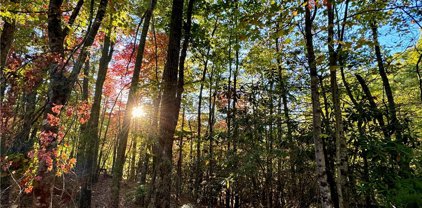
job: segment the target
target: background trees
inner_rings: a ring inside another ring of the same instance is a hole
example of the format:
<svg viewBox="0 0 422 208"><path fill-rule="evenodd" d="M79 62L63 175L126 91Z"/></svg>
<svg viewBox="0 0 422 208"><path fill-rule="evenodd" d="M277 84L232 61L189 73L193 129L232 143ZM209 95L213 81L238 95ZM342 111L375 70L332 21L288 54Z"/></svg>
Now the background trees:
<svg viewBox="0 0 422 208"><path fill-rule="evenodd" d="M258 4L247 1L132 1L118 0L62 1L0 1L1 119L1 203L6 206L18 204L24 207L89 206L127 207L133 205L144 207L167 207L188 202L210 207L305 207L321 205L325 207L376 206L421 206L421 101L421 4L417 1L265 1ZM133 113L134 108L139 109L136 117Z"/></svg>

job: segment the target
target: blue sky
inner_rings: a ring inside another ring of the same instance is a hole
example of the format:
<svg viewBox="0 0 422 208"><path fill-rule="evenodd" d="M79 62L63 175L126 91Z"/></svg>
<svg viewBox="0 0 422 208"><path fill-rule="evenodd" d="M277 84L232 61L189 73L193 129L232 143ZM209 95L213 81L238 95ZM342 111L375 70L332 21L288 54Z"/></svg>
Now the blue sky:
<svg viewBox="0 0 422 208"><path fill-rule="evenodd" d="M414 46L418 40L420 36L421 31L417 24L410 24L410 29L409 27L408 32L398 32L390 26L384 26L379 29L379 41L382 46L386 49L390 50L390 54L395 53L403 51L410 47Z"/></svg>

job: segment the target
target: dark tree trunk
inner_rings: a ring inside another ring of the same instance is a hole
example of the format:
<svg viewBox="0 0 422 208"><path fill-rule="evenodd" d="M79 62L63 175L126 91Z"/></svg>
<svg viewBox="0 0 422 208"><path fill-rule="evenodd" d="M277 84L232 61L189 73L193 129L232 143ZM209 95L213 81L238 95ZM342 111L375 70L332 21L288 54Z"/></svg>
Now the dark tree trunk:
<svg viewBox="0 0 422 208"><path fill-rule="evenodd" d="M158 155L156 165L157 176L156 183L156 193L155 197L156 201L155 207L162 208L169 208L171 199L171 186L172 158L172 152L173 138L180 108L180 102L177 97L181 95L181 88L177 89L178 83L178 74L183 74L183 69L179 69L179 60L180 44L182 36L183 0L173 0L170 26L169 41L167 53L167 59L163 74L163 87L161 103L159 136L157 145ZM183 77L179 77L179 82L183 81Z"/></svg>
<svg viewBox="0 0 422 208"><path fill-rule="evenodd" d="M390 84L388 78L387 73L385 69L383 60L381 50L380 44L378 40L378 30L376 21L372 21L370 24L374 46L375 54L378 66L379 73L381 77L385 93L387 98L388 104L388 113L390 121L390 128L388 128L392 131L388 133L390 136L395 133L397 138L398 143L399 142L403 142L402 139L402 129L400 124L397 118L396 111L396 105L394 99L394 98Z"/></svg>
<svg viewBox="0 0 422 208"><path fill-rule="evenodd" d="M100 61L95 88L93 103L91 108L90 117L87 123L85 128L82 129L81 134L81 138L85 141L85 145L81 148L83 156L81 162L83 166L80 177L81 177L81 183L80 202L79 207L91 207L91 193L93 175L95 174L96 160L98 154L95 150L95 145L98 141L98 124L100 115L102 95L103 87L105 80L109 63L113 52L112 45L110 39L111 28L109 28L109 32L105 38L101 56Z"/></svg>
<svg viewBox="0 0 422 208"><path fill-rule="evenodd" d="M195 199L198 200L200 187L200 184L202 180L201 149L201 126L202 128L201 121L201 115L203 94L203 90L205 83L206 75L208 67L208 58L210 49L208 48L206 59L204 62L204 69L203 69L201 81L199 93L197 113L197 138L196 151L196 155L195 176L196 174L195 181L195 189L194 191Z"/></svg>
<svg viewBox="0 0 422 208"><path fill-rule="evenodd" d="M382 113L378 108L375 102L374 98L371 93L365 81L359 74L355 74L356 77L361 86L366 98L369 102L371 109L374 113L374 116L381 128L384 134L389 141L390 136L385 126L384 120L382 114Z"/></svg>
<svg viewBox="0 0 422 208"><path fill-rule="evenodd" d="M85 153L84 149L86 146L86 140L83 136L83 133L87 131L87 123L84 123L80 125L80 131L81 135L78 142L77 147L77 161L78 161L76 165L75 171L78 176L81 176L81 173L85 170L86 166L85 166L84 162L86 162L84 156L85 158ZM81 102L85 102L88 103L89 92L88 88L89 84L89 66L90 68L89 60L90 62L89 57L85 60L85 65L83 73L82 92L81 98Z"/></svg>
<svg viewBox="0 0 422 208"><path fill-rule="evenodd" d="M107 5L108 0L101 0L95 19L94 23L88 32L77 60L69 76L66 75L63 64L59 61L53 61L49 66L51 81L49 89L49 98L45 109L44 118L46 120L49 114L56 117L59 116L57 112L53 112L53 107L66 104L71 92L72 87L76 81L82 66L87 56L87 50L93 43L102 21L105 14L105 10ZM48 16L48 26L49 46L54 56L59 58L54 60L63 60L64 56L64 49L63 45L64 37L64 33L61 24L61 12L62 0L51 0L49 5ZM45 160L41 160L39 166L38 175L43 178L33 189L33 207L47 207L52 206L51 193L54 183L54 172L55 167L53 167L53 171L48 171L48 165ZM57 136L49 136L50 141L41 145L45 148L45 154L49 154L54 164L55 158L52 153L56 148L59 142ZM55 134L59 133L59 127L51 124L47 122L42 128L42 132Z"/></svg>
<svg viewBox="0 0 422 208"><path fill-rule="evenodd" d="M209 103L209 120L208 118L209 126L209 160L208 179L210 186L209 184L208 199L208 207L213 207L213 206L216 202L215 197L216 191L214 185L214 149L213 145L214 141L214 135L215 113L216 99L217 93L217 89L219 82L219 77L216 78L215 84L213 88L215 68L213 67L211 72L210 77L209 96L210 94ZM213 89L214 87L214 92L213 93Z"/></svg>
<svg viewBox="0 0 422 208"><path fill-rule="evenodd" d="M201 120L201 116L203 92L206 76L208 69L208 65L211 48L210 47L212 46L208 46L206 56L205 54L204 68L202 72L202 76L200 86L199 96L197 112L198 112L197 123L197 132L198 134L196 152L197 152L196 161L196 165L195 170L196 174L195 183L195 188L194 192L196 200L198 199L199 191L200 187L199 187L202 180L201 151L201 128L202 124ZM213 37L217 27L216 23L212 32L211 37Z"/></svg>
<svg viewBox="0 0 422 208"><path fill-rule="evenodd" d="M267 156L266 160L267 170L265 181L266 185L266 207L271 208L273 207L273 194L272 190L273 178L273 161L272 157L273 145L273 124L274 102L273 98L274 78L274 70L270 69L269 88L268 92L269 94L269 118L267 121L267 125L269 125L268 139L267 144Z"/></svg>
<svg viewBox="0 0 422 208"><path fill-rule="evenodd" d="M6 89L6 85L5 68L8 54L13 42L15 30L16 30L16 25L13 19L8 21L6 19L4 22L3 28L0 39L0 109L4 109L3 108L4 101L3 103L4 94ZM8 188L10 184L9 178L7 176L3 176L3 169L0 169L0 204L8 204L9 197L9 193ZM0 157L4 158L6 149L6 140L3 133L0 136L1 137L0 146ZM3 119L0 119L0 127L3 127Z"/></svg>
<svg viewBox="0 0 422 208"><path fill-rule="evenodd" d="M52 53L58 55L62 59L64 54L63 43L63 38L61 24L61 10L62 0L52 0L49 2L48 17L48 28L49 46ZM38 175L42 177L42 180L33 188L33 207L51 207L51 193L54 183L54 174L47 170L47 165L45 161L40 161L39 166ZM60 72L53 72L58 71L56 68L60 67L58 62L54 61L50 66L52 82L49 91L51 97L48 101L48 105L45 112L57 116L57 114L52 112L53 104L59 105L63 105L66 100L63 95L59 95L67 92L59 92L55 87L65 88L57 84L58 82L62 82L62 85L66 85L64 78L61 79ZM42 127L42 131L48 131L56 133L58 132L58 128L47 124ZM54 149L56 145L55 143L45 145L46 152L50 152ZM50 140L57 140L54 137ZM46 113L45 118L48 117Z"/></svg>
<svg viewBox="0 0 422 208"><path fill-rule="evenodd" d="M177 201L179 200L182 193L182 180L183 182L182 173L183 155L183 143L184 133L185 115L185 108L183 108L182 118L181 131L179 141L179 145L178 143L179 148L177 166L177 174L176 189L176 193Z"/></svg>
<svg viewBox="0 0 422 208"><path fill-rule="evenodd" d="M3 101L5 93L6 87L6 81L5 69L8 55L14 39L14 35L16 30L16 25L14 20L6 20L5 18L2 32L0 38L0 109L3 109ZM9 176L3 176L3 169L0 169L0 204L8 204L9 196L9 191L8 187L10 186ZM5 134L2 132L0 136L1 137L0 146L0 157L4 157L6 154L6 141ZM0 118L0 127L4 126L4 120ZM19 135L19 138L24 138L26 135ZM19 2L16 0L12 0L13 3ZM27 129L27 125L26 127L25 123L23 129ZM30 131L30 125L29 128Z"/></svg>
<svg viewBox="0 0 422 208"><path fill-rule="evenodd" d="M130 89L126 107L126 111L124 116L123 125L121 130L118 134L118 141L117 154L114 168L113 169L113 177L112 192L111 207L117 208L119 205L120 181L122 177L125 158L125 154L127 143L128 136L131 120L131 112L136 103L138 86L139 78L144 52L145 47L146 39L148 33L150 21L156 4L156 0L151 0L149 7L145 14L141 37L137 52L137 55Z"/></svg>

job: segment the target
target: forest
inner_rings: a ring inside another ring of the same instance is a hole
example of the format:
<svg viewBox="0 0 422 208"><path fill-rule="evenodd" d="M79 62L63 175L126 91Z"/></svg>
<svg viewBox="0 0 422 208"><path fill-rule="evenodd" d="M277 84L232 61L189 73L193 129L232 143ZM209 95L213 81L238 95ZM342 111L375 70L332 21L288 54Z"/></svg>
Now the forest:
<svg viewBox="0 0 422 208"><path fill-rule="evenodd" d="M418 0L57 0L0 0L0 207L35 207L39 208L80 207L129 208L133 207L158 208L214 208L286 208L422 207L422 1Z"/></svg>

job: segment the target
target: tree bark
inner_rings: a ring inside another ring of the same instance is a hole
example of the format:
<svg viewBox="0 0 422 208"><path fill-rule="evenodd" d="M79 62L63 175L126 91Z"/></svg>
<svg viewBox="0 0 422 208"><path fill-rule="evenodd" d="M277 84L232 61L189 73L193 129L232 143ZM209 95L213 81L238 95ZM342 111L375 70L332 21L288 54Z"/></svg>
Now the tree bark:
<svg viewBox="0 0 422 208"><path fill-rule="evenodd" d="M182 118L181 131L180 137L179 140L179 148L177 166L177 174L176 189L176 193L177 201L179 200L182 193L182 180L183 182L182 173L183 155L183 143L184 133L185 115L185 108L183 108Z"/></svg>
<svg viewBox="0 0 422 208"><path fill-rule="evenodd" d="M5 20L4 23L2 32L0 38L0 109L3 109L3 104L4 104L3 100L5 93L6 85L5 68L8 55L13 42L15 30L16 30L16 25L14 20ZM9 177L0 176L0 204L8 204L9 196L9 191L7 190L10 184ZM6 149L6 139L3 133L0 136L0 157L4 158ZM3 125L3 119L0 119L0 127L4 126ZM3 169L0 170L0 175L3 175Z"/></svg>
<svg viewBox="0 0 422 208"><path fill-rule="evenodd" d="M66 75L62 61L64 58L64 48L63 44L64 38L64 33L61 24L61 8L63 1L61 0L51 0L49 4L48 17L48 26L49 46L51 51L56 58L50 65L50 74L51 80L49 90L49 98L45 109L44 118L46 120L49 114L55 117L59 116L57 112L53 112L53 107L66 104L71 92L71 90L76 80L87 54L86 50L93 44L96 35L103 19L108 0L101 0L95 19L94 23L88 32L77 61L69 76ZM39 164L38 174L42 179L34 188L33 207L52 207L51 191L53 190L55 166L51 172L45 160L41 160ZM47 134L52 133L48 137L50 141L42 144L46 154L52 159L54 164L55 158L52 153L56 148L58 144L58 137L53 135L59 133L59 127L46 121L41 130Z"/></svg>
<svg viewBox="0 0 422 208"><path fill-rule="evenodd" d="M179 56L182 33L183 6L184 2L183 0L173 0L170 26L169 41L167 53L167 59L163 74L163 87L160 114L160 123L158 143L157 146L158 154L156 166L157 175L156 188L156 202L155 207L162 208L169 208L171 199L171 183L172 161L172 152L173 138L180 108L180 102L178 102L178 91L180 92L180 88L178 89L178 73L183 75L183 71L179 71ZM183 81L182 77L179 76L179 81Z"/></svg>
<svg viewBox="0 0 422 208"><path fill-rule="evenodd" d="M336 153L336 184L338 199L338 208L348 208L347 187L347 175L348 169L347 148L343 129L342 114L340 105L340 97L338 88L337 77L337 63L338 55L334 48L334 12L333 5L334 1L327 1L328 27L328 37L327 44L328 42L329 59L330 81L331 86L332 100L334 109L335 123L335 129Z"/></svg>
<svg viewBox="0 0 422 208"><path fill-rule="evenodd" d="M313 43L312 24L314 17L311 17L311 13L310 9L307 4L305 7L305 31L306 45L308 64L310 69L311 85L312 108L313 118L313 137L315 144L315 155L317 166L317 174L319 187L320 191L320 195L323 207L328 208L332 207L332 201L329 187L328 187L326 171L326 162L324 157L324 153L323 144L321 136L321 111L319 98L318 85L318 78L316 62Z"/></svg>

